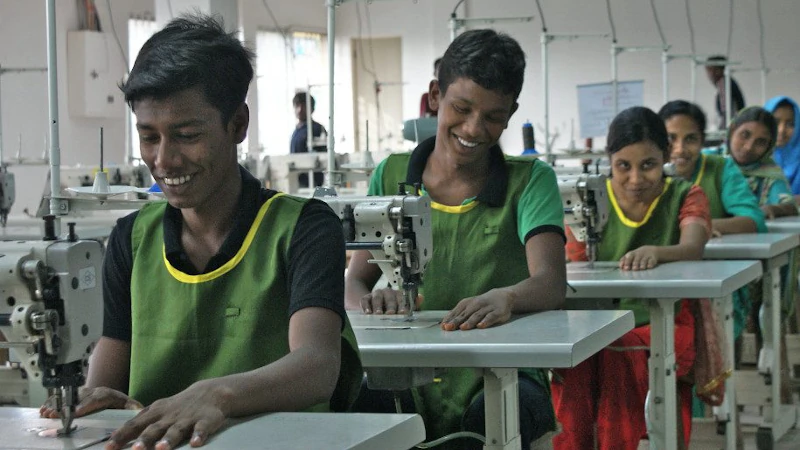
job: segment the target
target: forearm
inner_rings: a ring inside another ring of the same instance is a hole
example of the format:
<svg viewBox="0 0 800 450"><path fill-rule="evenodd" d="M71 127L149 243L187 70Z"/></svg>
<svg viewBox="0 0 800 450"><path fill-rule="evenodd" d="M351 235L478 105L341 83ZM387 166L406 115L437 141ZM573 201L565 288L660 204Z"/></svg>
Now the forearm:
<svg viewBox="0 0 800 450"><path fill-rule="evenodd" d="M767 217L769 217L769 209L772 213L772 216L776 217L797 216L798 214L798 210L796 205L792 203L781 203L783 204L767 205L763 206L762 209Z"/></svg>
<svg viewBox="0 0 800 450"><path fill-rule="evenodd" d="M507 295L512 305L512 312L518 314L559 309L564 308L566 291L566 279L565 270L546 270L532 276L514 285L504 288L500 288L500 291Z"/></svg>
<svg viewBox="0 0 800 450"><path fill-rule="evenodd" d="M101 336L90 357L86 384L86 388L107 387L124 393L128 392L130 361L130 343L124 341Z"/></svg>
<svg viewBox="0 0 800 450"><path fill-rule="evenodd" d="M286 411L300 411L317 404L328 402L335 388L340 368L339 352L325 352L309 348L300 348L273 363L252 371L197 382L192 387L210 388L215 392L226 417L238 417L267 412Z"/></svg>
<svg viewBox="0 0 800 450"><path fill-rule="evenodd" d="M757 227L755 221L748 217L740 216L720 219L712 219L712 228L722 234L755 233L757 232Z"/></svg>
<svg viewBox="0 0 800 450"><path fill-rule="evenodd" d="M361 301L364 296L370 293L375 284L380 278L381 272L377 264L367 262L371 256L368 251L359 250L352 254L345 279L345 308L349 310L361 310Z"/></svg>
<svg viewBox="0 0 800 450"><path fill-rule="evenodd" d="M676 244L678 245L664 246L660 246L656 247L657 259L659 263L664 263L685 260L702 260L704 247L702 246L682 244Z"/></svg>
<svg viewBox="0 0 800 450"><path fill-rule="evenodd" d="M361 299L372 291L363 280L356 277L352 277L348 275L346 278L345 287L345 308L348 310L361 310Z"/></svg>

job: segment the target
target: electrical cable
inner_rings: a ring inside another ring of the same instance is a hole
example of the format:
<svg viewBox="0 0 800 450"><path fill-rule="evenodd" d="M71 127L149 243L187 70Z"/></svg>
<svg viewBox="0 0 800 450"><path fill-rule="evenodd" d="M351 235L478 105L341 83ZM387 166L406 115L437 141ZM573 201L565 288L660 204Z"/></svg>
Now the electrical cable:
<svg viewBox="0 0 800 450"><path fill-rule="evenodd" d="M380 144L381 118L381 113L379 95L380 84L376 73L374 70L374 54L372 60L372 69L368 68L365 62L366 58L363 46L363 34L361 10L360 9L360 2L355 2L357 23L358 47L357 57L359 57L359 62L363 71L370 75L373 79L375 102L377 116L378 140ZM370 34L370 41L369 45L371 54L372 44L371 32ZM369 146L368 141L366 146Z"/></svg>
<svg viewBox="0 0 800 450"><path fill-rule="evenodd" d="M730 56L732 44L733 27L734 5L734 0L729 0L729 13L728 36L727 42L726 57L729 62L730 60Z"/></svg>
<svg viewBox="0 0 800 450"><path fill-rule="evenodd" d="M547 33L547 28L546 26L544 14L540 3L540 0L536 0L536 5L539 12L540 17L542 24L542 31L543 33Z"/></svg>
<svg viewBox="0 0 800 450"><path fill-rule="evenodd" d="M111 25L111 29L121 55L126 69L126 74L130 74L130 69L129 65L128 58L125 53L122 46L114 24L113 15L111 7L111 0L106 0L106 3L109 15L109 21Z"/></svg>
<svg viewBox="0 0 800 450"><path fill-rule="evenodd" d="M380 151L380 147L382 138L381 130L382 132L382 111L380 101L380 83L378 80L377 75L375 75L375 96L377 119L376 127L378 143L378 148ZM364 5L367 24L368 41L368 45L370 56L370 64L373 70L373 73L376 74L374 53L373 46L373 40L371 26L371 18L369 9L370 2L366 2Z"/></svg>
<svg viewBox="0 0 800 450"><path fill-rule="evenodd" d="M757 12L759 24L759 28L760 40L759 44L760 52L761 66L762 70L767 68L766 62L766 58L764 46L764 27L762 11L762 0L757 0Z"/></svg>
<svg viewBox="0 0 800 450"><path fill-rule="evenodd" d="M455 6L451 14L451 16L455 16L456 12L456 11L461 4L464 3L465 0L459 0Z"/></svg>
<svg viewBox="0 0 800 450"><path fill-rule="evenodd" d="M694 58L696 51L693 23L692 22L690 8L689 0L685 0L685 8L690 38L691 53Z"/></svg>
<svg viewBox="0 0 800 450"><path fill-rule="evenodd" d="M610 0L606 0L607 12L608 17L612 35L612 43L616 44L617 43L615 26L613 20L612 12L611 7Z"/></svg>
<svg viewBox="0 0 800 450"><path fill-rule="evenodd" d="M262 3L271 18L276 29L281 35L283 37L284 43L287 48L290 52L294 59L294 51L291 46L289 37L286 32L284 28L281 27L266 0L262 0Z"/></svg>
<svg viewBox="0 0 800 450"><path fill-rule="evenodd" d="M662 47L666 48L667 44L666 40L658 15L657 10L655 6L654 0L650 0L651 7L656 26L662 43Z"/></svg>
<svg viewBox="0 0 800 450"><path fill-rule="evenodd" d="M172 7L171 0L166 0L166 5L167 3L168 10L170 17L170 19L174 19L174 15Z"/></svg>
<svg viewBox="0 0 800 450"><path fill-rule="evenodd" d="M455 432L429 442L425 442L418 444L414 448L427 449L440 445L453 439L460 438L473 438L480 441L481 443L485 444L486 440L484 436L477 433L471 432Z"/></svg>

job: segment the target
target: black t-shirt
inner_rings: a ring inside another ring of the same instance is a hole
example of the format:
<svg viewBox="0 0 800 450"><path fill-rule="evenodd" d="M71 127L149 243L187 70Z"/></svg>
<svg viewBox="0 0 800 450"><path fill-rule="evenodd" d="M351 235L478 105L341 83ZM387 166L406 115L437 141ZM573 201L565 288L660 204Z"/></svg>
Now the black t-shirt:
<svg viewBox="0 0 800 450"><path fill-rule="evenodd" d="M289 316L301 309L308 307L323 307L335 311L345 322L344 294L345 245L340 220L325 203L311 199L304 207L296 224L290 245L286 284L290 290ZM182 215L179 210L168 205L164 214L163 231L166 255L171 264L180 271L193 275L210 272L220 267L232 258L240 249L260 207L277 192L262 188L259 181L240 166L242 177L242 190L237 209L239 213L228 236L217 254L211 258L206 267L199 272L191 263L181 244ZM109 238L103 269L104 287L104 315L103 336L130 342L131 338L131 306L132 244L131 235L137 211L118 220Z"/></svg>

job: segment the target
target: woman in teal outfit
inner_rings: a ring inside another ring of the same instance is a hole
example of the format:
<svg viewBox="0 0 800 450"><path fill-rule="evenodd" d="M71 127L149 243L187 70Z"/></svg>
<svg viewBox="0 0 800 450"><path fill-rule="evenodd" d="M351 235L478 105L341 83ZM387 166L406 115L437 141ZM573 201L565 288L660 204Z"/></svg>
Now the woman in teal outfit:
<svg viewBox="0 0 800 450"><path fill-rule="evenodd" d="M757 107L748 107L740 112L733 120L729 128L728 140L730 149L731 159L736 162L745 176L752 192L757 197L762 210L768 219L787 216L796 216L798 212L789 184L782 169L773 158L773 154L777 137L777 125L774 116L763 108Z"/></svg>
<svg viewBox="0 0 800 450"><path fill-rule="evenodd" d="M563 307L566 289L564 252L563 209L554 172L545 162L505 156L497 143L516 107L524 76L525 56L516 40L490 30L474 30L461 34L444 53L438 79L431 83L430 100L438 111L437 135L421 143L411 154L394 154L382 162L372 176L369 195L395 195L399 181L421 186L421 191L431 196L434 251L423 278L421 310L449 310L441 325L445 331L459 332L499 325L509 320L512 313L528 313ZM429 440L463 429L483 434L485 421L481 375L473 369L448 369L439 377L441 381L413 390L415 409L423 416ZM523 449L555 426L547 376L543 370L519 370L520 431ZM369 253L361 250L352 256L346 279L346 307L376 314L398 312L398 292L384 289L372 291L381 274L375 265L368 263ZM365 390L353 410L389 412L396 410L391 401L380 401L380 392ZM459 449L483 448L478 440L451 442Z"/></svg>
<svg viewBox="0 0 800 450"><path fill-rule="evenodd" d="M746 177L750 188L759 201L762 209L768 218L772 218L798 215L798 210L791 189L782 169L773 159L773 153L778 137L778 127L775 117L765 109L758 107L748 107L740 112L731 122L728 137L731 159L737 163ZM795 258L788 267L781 271L782 284L784 288L782 312L784 318L793 313L796 290L797 259ZM761 289L754 289L754 305L750 317L750 327L756 336L757 348L761 348L763 342L760 323ZM791 404L791 393L786 391L787 386L782 386L783 399ZM788 365L784 360L784 368Z"/></svg>

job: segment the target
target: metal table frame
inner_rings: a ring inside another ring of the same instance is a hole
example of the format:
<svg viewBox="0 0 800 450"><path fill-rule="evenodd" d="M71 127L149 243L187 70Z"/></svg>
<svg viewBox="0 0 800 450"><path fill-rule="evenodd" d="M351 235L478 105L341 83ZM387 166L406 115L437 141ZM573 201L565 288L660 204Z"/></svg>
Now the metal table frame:
<svg viewBox="0 0 800 450"><path fill-rule="evenodd" d="M650 402L646 406L650 421L649 437L654 448L669 450L677 449L677 399L674 345L674 303L684 298L701 298L724 299L719 305L724 309L726 335L733 335L731 294L736 290L762 275L761 265L755 261L683 261L664 264L650 270L633 272L614 269L591 271L581 270L587 263L571 263L567 265L567 279L572 288L567 291L568 304L570 299L592 299L637 298L649 302L651 333L651 351L649 361ZM726 448L732 450L736 449L736 408L727 408L726 429ZM734 381L732 377L726 381L725 390L726 404L735 404ZM728 360L733 362L733 341L727 347ZM618 263L610 262L605 265L615 267ZM604 263L594 263L600 267Z"/></svg>
<svg viewBox="0 0 800 450"><path fill-rule="evenodd" d="M734 234L712 239L706 246L704 259L758 259L763 266L761 318L763 316L763 346L758 357L758 370L771 394L765 401L762 422L757 431L756 440L758 449L769 448L791 429L796 426L798 418L798 407L791 405L783 405L780 400L781 376L780 360L781 348L781 307L782 291L780 269L789 264L800 242L798 234L771 233L767 234Z"/></svg>

